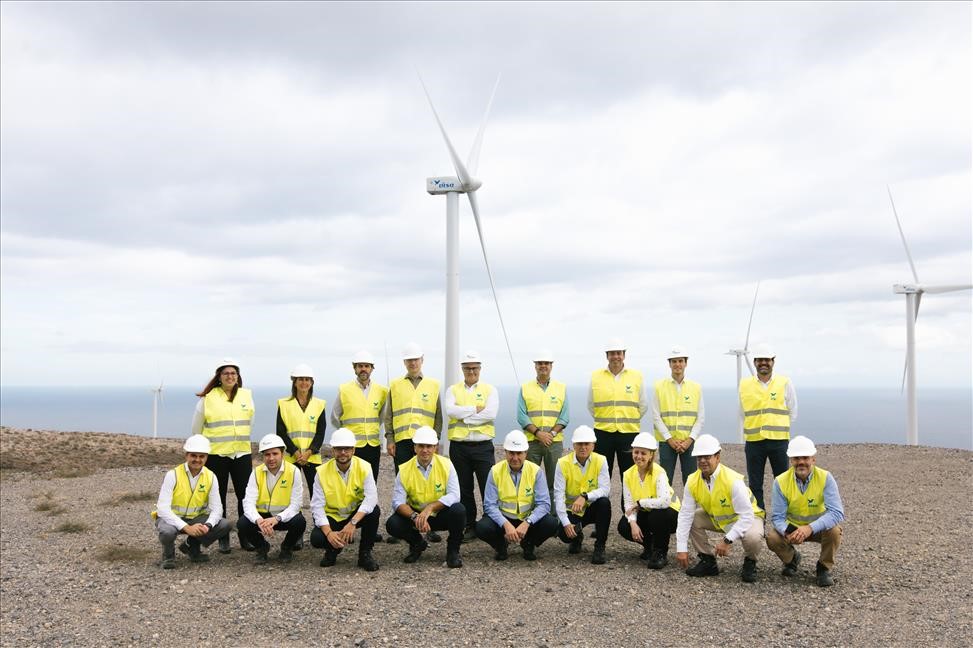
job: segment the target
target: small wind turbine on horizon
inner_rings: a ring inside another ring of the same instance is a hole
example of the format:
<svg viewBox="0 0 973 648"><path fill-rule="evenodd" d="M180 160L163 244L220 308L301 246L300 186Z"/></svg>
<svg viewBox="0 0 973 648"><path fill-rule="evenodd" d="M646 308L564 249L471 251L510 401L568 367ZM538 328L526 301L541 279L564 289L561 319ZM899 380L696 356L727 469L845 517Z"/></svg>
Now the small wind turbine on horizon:
<svg viewBox="0 0 973 648"><path fill-rule="evenodd" d="M738 389L743 376L742 371L742 367L745 360L751 376L755 375L754 368L748 355L749 351L749 339L759 290L760 282L758 281L755 291L745 339L745 343L742 349L730 349L725 355L732 355L736 357L736 385ZM744 440L741 425L741 442Z"/></svg>
<svg viewBox="0 0 973 648"><path fill-rule="evenodd" d="M893 213L912 273L915 284L893 284L894 294L904 294L906 298L906 355L903 376L903 388L906 393L906 440L909 445L918 446L918 420L916 386L915 327L922 295L926 293L934 294L973 289L973 284L966 284L931 286L922 284L919 280L914 262L899 219L890 188L886 186Z"/></svg>
<svg viewBox="0 0 973 648"><path fill-rule="evenodd" d="M149 390L153 395L152 426L153 438L157 438L157 431L158 411L159 405L163 400L163 381L160 380L159 386Z"/></svg>

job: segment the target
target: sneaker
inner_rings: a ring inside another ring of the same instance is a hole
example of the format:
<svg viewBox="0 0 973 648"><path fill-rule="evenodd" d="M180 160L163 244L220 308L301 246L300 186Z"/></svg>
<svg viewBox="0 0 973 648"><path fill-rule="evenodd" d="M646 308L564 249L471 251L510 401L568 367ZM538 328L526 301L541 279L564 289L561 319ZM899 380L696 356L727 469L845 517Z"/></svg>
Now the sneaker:
<svg viewBox="0 0 973 648"><path fill-rule="evenodd" d="M368 572L373 572L379 570L379 565L370 552L364 552L358 556L357 566Z"/></svg>
<svg viewBox="0 0 973 648"><path fill-rule="evenodd" d="M830 571L821 563L817 561L816 568L816 582L819 587L829 587L835 583Z"/></svg>
<svg viewBox="0 0 973 648"><path fill-rule="evenodd" d="M784 577L794 577L798 572L798 567L800 564L802 557L799 551L795 550L793 558L790 562L785 564L781 572Z"/></svg>
<svg viewBox="0 0 973 648"><path fill-rule="evenodd" d="M334 552L326 551L319 564L320 567L330 567L335 565L336 563L337 554Z"/></svg>
<svg viewBox="0 0 973 648"><path fill-rule="evenodd" d="M756 566L757 564L756 560L749 558L745 558L743 564L741 571L741 580L744 582L751 583L756 582L757 578Z"/></svg>
<svg viewBox="0 0 973 648"><path fill-rule="evenodd" d="M497 561L502 561L507 560L508 556L508 544L506 541L502 541L502 543L494 547L495 551L494 559Z"/></svg>
<svg viewBox="0 0 973 648"><path fill-rule="evenodd" d="M414 563L419 560L422 554L429 545L423 540L416 544L411 544L409 553L404 557L403 562L408 563Z"/></svg>
<svg viewBox="0 0 973 648"><path fill-rule="evenodd" d="M426 534L425 538L428 542L433 543L438 543L442 542L442 537L435 531L431 530Z"/></svg>
<svg viewBox="0 0 973 648"><path fill-rule="evenodd" d="M265 547L264 549L255 549L256 553L254 561L255 564L266 564L268 561L268 551Z"/></svg>
<svg viewBox="0 0 973 648"><path fill-rule="evenodd" d="M591 564L600 565L606 563L605 549L604 545L600 545L596 544L593 551L591 559Z"/></svg>
<svg viewBox="0 0 973 648"><path fill-rule="evenodd" d="M647 562L647 566L649 569L658 570L666 566L668 562L667 552L659 550L655 550L651 552L651 556Z"/></svg>
<svg viewBox="0 0 973 648"><path fill-rule="evenodd" d="M288 563L292 561L293 557L293 549L289 548L281 547L278 558L281 562Z"/></svg>
<svg viewBox="0 0 973 648"><path fill-rule="evenodd" d="M231 552L230 541L229 536L222 536L218 541L218 549L219 553L224 554L230 554Z"/></svg>
<svg viewBox="0 0 973 648"><path fill-rule="evenodd" d="M451 551L447 551L446 563L449 568L460 568L464 565L462 559L458 550Z"/></svg>
<svg viewBox="0 0 973 648"><path fill-rule="evenodd" d="M528 561L533 561L537 559L536 553L536 549L535 545L527 543L523 543L522 545L523 554L523 558Z"/></svg>
<svg viewBox="0 0 973 648"><path fill-rule="evenodd" d="M690 576L695 577L715 576L719 574L719 569L716 562L715 556L704 554L699 554L699 560L694 566L687 569L685 573Z"/></svg>

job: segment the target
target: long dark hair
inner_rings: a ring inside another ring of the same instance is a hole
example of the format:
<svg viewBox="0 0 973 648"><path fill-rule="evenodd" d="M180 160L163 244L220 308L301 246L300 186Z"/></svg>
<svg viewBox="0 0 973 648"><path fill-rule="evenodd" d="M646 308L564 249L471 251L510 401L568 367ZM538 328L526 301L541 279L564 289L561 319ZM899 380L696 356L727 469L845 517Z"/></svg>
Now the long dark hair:
<svg viewBox="0 0 973 648"><path fill-rule="evenodd" d="M293 377L292 380L291 399L297 400L297 396L296 383L297 377ZM308 403L313 396L313 390L314 380L315 379L311 378L311 386L308 393Z"/></svg>
<svg viewBox="0 0 973 648"><path fill-rule="evenodd" d="M200 392L196 394L199 397L204 397L215 388L221 385L220 374L223 369L228 366L233 366L237 371L238 379L229 396L230 403L233 401L239 388L243 386L243 379L241 374L239 368L234 365L224 365L216 368L214 375L207 384Z"/></svg>

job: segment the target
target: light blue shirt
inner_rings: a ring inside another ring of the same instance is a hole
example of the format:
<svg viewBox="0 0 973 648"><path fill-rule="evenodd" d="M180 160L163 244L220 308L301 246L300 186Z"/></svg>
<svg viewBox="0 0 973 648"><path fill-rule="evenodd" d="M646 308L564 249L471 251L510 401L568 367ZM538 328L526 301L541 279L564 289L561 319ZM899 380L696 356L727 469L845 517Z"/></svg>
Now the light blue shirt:
<svg viewBox="0 0 973 648"><path fill-rule="evenodd" d="M814 534L833 528L844 519L843 507L836 481L830 471L826 479L823 496L825 508L824 514L810 524L811 529ZM772 523L774 527L781 535L785 535L787 527L786 515L788 503L776 479L773 483L772 498ZM809 480L803 482L795 475L795 481L800 491L804 494L809 484Z"/></svg>
<svg viewBox="0 0 973 648"><path fill-rule="evenodd" d="M447 494L438 500L443 506L447 508L460 501L460 491L457 476L454 468L451 462L449 464L449 473L447 481ZM406 491L401 481L401 470L396 476L391 506L394 513L400 505L407 503ZM417 466L424 478L428 479L434 462L430 461L429 465L424 467L416 460Z"/></svg>
<svg viewBox="0 0 973 648"><path fill-rule="evenodd" d="M535 482L534 507L525 521L532 525L549 513L550 509L550 498L543 467L538 472ZM498 525L502 528L507 521L507 519L500 510L498 504L498 489L493 477L493 471L491 468L485 487L483 506L485 514ZM522 475L522 471L515 472L509 471L515 486L519 488L520 479Z"/></svg>
<svg viewBox="0 0 973 648"><path fill-rule="evenodd" d="M517 417L518 425L524 430L533 420L528 416L526 402L523 393L522 387L518 393ZM569 405L567 392L565 392L562 408L558 416L556 423L561 425L566 429L569 423ZM546 392L549 384L537 384Z"/></svg>

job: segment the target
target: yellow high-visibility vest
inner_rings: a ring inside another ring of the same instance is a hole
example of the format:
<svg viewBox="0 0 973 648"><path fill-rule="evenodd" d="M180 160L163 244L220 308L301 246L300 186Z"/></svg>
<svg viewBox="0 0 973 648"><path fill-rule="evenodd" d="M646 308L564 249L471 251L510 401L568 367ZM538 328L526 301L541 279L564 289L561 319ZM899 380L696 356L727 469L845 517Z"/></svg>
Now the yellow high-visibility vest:
<svg viewBox="0 0 973 648"><path fill-rule="evenodd" d="M277 400L281 418L292 441L299 450L304 450L310 447L313 438L319 421L323 420L326 404L325 400L313 396L303 411L297 399L293 397L288 397ZM322 464L322 457L318 452L310 456L308 462L314 464ZM294 456L287 452L284 459L290 463L294 463Z"/></svg>
<svg viewBox="0 0 973 648"><path fill-rule="evenodd" d="M697 383L687 379L683 380L679 390L673 379L663 379L655 382L654 388L659 401L661 419L674 439L680 440L689 438L693 427L698 417L698 410L701 397L701 386ZM661 432L657 428L654 435L660 443L665 440Z"/></svg>
<svg viewBox="0 0 973 648"><path fill-rule="evenodd" d="M607 369L600 369L593 372L591 380L595 428L602 431L635 434L640 431L641 414L639 410L639 399L642 387L642 374L637 370L624 369L618 379Z"/></svg>
<svg viewBox="0 0 973 648"><path fill-rule="evenodd" d="M707 486L701 475L701 471L697 470L687 479L687 487L699 506L709 515L714 525L724 531L739 518L733 507L731 489L734 481L743 481L742 475L726 467L721 465L714 480L712 492ZM765 514L763 510L758 505L752 493L748 490L750 497L750 502L756 517L763 519Z"/></svg>
<svg viewBox="0 0 973 648"><path fill-rule="evenodd" d="M741 381L739 389L740 400L744 413L744 432L745 440L751 442L765 440L786 440L790 438L790 413L785 400L785 392L789 379L784 376L773 376L766 386L756 377L751 376Z"/></svg>
<svg viewBox="0 0 973 648"><path fill-rule="evenodd" d="M604 456L596 452L592 452L583 470L575 461L575 454L572 452L560 458L558 462L565 480L564 502L569 510L576 499L582 492L586 493L599 488L599 474L606 460ZM589 504L586 500L582 513L586 511Z"/></svg>
<svg viewBox="0 0 973 648"><path fill-rule="evenodd" d="M215 480L215 474L210 470L203 467L197 481L196 488L193 490L187 471L187 464L183 463L169 471L175 475L175 485L170 504L170 508L175 515L182 518L189 519L202 515L209 515L209 495ZM151 511L152 519L157 519L157 511Z"/></svg>
<svg viewBox="0 0 973 648"><path fill-rule="evenodd" d="M371 469L369 464L358 457L352 456L347 475L347 482L343 479L334 459L328 461L316 469L316 475L325 497L325 514L334 520L340 522L353 515L358 509L364 499L364 487L366 476L371 474Z"/></svg>
<svg viewBox="0 0 973 648"><path fill-rule="evenodd" d="M505 459L492 467L492 476L498 492L498 507L503 515L520 520L525 520L534 508L536 479L540 469L539 465L529 461L525 461L521 470L519 484L515 486L508 463Z"/></svg>
<svg viewBox="0 0 973 648"><path fill-rule="evenodd" d="M492 386L482 382L477 384L475 389L468 391L462 381L451 387L457 406L485 406L488 398L493 390ZM448 440L463 440L473 432L477 432L493 438L495 434L494 421L488 421L478 424L467 424L463 420L450 417L448 425Z"/></svg>
<svg viewBox="0 0 973 648"><path fill-rule="evenodd" d="M532 423L541 431L551 431L556 424L564 404L566 395L566 384L550 379L546 391L535 380L527 382L522 385L522 393L526 404L527 414L530 418ZM528 441L533 441L537 438L534 433L524 431ZM554 436L554 441L563 441L563 429Z"/></svg>
<svg viewBox="0 0 973 648"><path fill-rule="evenodd" d="M449 459L438 455L433 455L431 468L428 479L424 477L418 466L418 457L414 457L399 466L398 476L406 493L407 502L414 511L420 512L428 505L440 499L446 495L449 476L452 465Z"/></svg>
<svg viewBox="0 0 973 648"><path fill-rule="evenodd" d="M679 511L680 507L679 501L668 481L667 475L659 464L654 464L652 473L646 475L645 481L640 480L638 466L633 465L623 473L623 481L628 488L636 505L640 499L657 498L656 480L661 475L666 481L670 503L669 508Z"/></svg>
<svg viewBox="0 0 973 648"><path fill-rule="evenodd" d="M215 387L204 398L204 420L202 434L210 440L211 446L210 455L231 456L237 453L251 453L250 441L251 423L254 412L254 407L251 390L239 387L232 403L222 387Z"/></svg>
<svg viewBox="0 0 973 648"><path fill-rule="evenodd" d="M775 478L788 504L786 515L787 522L797 527L809 524L823 515L826 511L824 500L824 489L829 472L814 466L806 490L802 493L798 487L793 467Z"/></svg>
<svg viewBox="0 0 973 648"><path fill-rule="evenodd" d="M255 479L258 490L256 508L259 513L268 513L272 515L277 515L286 509L290 504L291 495L295 479L300 477L294 464L282 462L282 472L275 485L272 492L268 491L267 484L268 469L263 463L255 468Z"/></svg>
<svg viewBox="0 0 973 648"><path fill-rule="evenodd" d="M354 433L356 438L356 447L373 446L380 446L380 435L381 415L388 393L388 388L374 382L370 382L367 397L357 381L351 381L340 386L339 393L342 408L341 425Z"/></svg>
<svg viewBox="0 0 973 648"><path fill-rule="evenodd" d="M390 399L392 410L392 423L395 442L413 438L415 430L423 426L433 427L439 399L440 385L438 381L424 376L415 387L407 377L402 377L392 381L390 388Z"/></svg>

